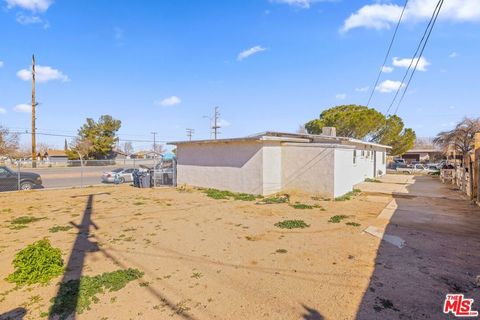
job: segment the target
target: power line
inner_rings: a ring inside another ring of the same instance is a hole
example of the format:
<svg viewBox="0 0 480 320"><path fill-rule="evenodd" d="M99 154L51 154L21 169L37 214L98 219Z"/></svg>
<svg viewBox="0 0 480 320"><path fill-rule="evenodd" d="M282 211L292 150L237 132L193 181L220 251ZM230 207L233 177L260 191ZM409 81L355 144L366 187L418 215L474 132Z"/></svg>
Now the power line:
<svg viewBox="0 0 480 320"><path fill-rule="evenodd" d="M409 73L414 61L415 60L426 37L434 19L436 20L435 16L437 15L438 16L437 12L441 3L443 4L443 0L439 0L436 6L428 24L417 47L408 67L405 73L389 106L386 112L385 111L385 116L388 116L388 114L390 110L395 102L397 98L399 93L403 87L404 82ZM419 56L417 62L416 60L416 64L417 66L421 56Z"/></svg>
<svg viewBox="0 0 480 320"><path fill-rule="evenodd" d="M389 56L395 39L401 22L409 0L406 0L402 10L394 32L390 43L386 54L381 68L380 69L370 95L366 106L368 107L369 106L379 81L382 73L387 61Z"/></svg>
<svg viewBox="0 0 480 320"><path fill-rule="evenodd" d="M422 57L424 50L429 39L439 14L444 2L444 0L440 0L439 3L438 10L437 10L431 27L426 38L423 46L420 53L415 65L415 66L406 85L401 97L397 105L394 114L395 116L403 100L408 89L414 74L416 70L421 57Z"/></svg>

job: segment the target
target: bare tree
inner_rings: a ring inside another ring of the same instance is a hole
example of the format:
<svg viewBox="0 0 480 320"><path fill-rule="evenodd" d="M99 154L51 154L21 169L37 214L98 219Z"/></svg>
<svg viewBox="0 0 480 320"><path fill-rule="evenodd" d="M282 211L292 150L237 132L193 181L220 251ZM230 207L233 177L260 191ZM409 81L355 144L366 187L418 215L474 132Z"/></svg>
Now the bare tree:
<svg viewBox="0 0 480 320"><path fill-rule="evenodd" d="M470 118L466 117L460 122L452 130L440 132L433 141L446 149L450 147L462 154L463 173L462 184L462 191L466 192L466 174L467 158L471 164L472 160L470 157L470 153L474 148L475 134L480 131L480 118ZM471 183L473 185L473 171L471 167L468 171Z"/></svg>
<svg viewBox="0 0 480 320"><path fill-rule="evenodd" d="M9 129L0 126L0 156L12 157L18 149L19 145L19 139L18 134L9 132Z"/></svg>
<svg viewBox="0 0 480 320"><path fill-rule="evenodd" d="M435 149L436 145L434 142L434 139L436 138L430 137L417 137L414 144L414 149Z"/></svg>
<svg viewBox="0 0 480 320"><path fill-rule="evenodd" d="M302 125L299 125L296 131L296 133L301 134L306 134L307 132L305 126L301 124Z"/></svg>
<svg viewBox="0 0 480 320"><path fill-rule="evenodd" d="M123 145L123 152L128 155L130 155L134 153L134 149L132 143L130 142L125 142Z"/></svg>

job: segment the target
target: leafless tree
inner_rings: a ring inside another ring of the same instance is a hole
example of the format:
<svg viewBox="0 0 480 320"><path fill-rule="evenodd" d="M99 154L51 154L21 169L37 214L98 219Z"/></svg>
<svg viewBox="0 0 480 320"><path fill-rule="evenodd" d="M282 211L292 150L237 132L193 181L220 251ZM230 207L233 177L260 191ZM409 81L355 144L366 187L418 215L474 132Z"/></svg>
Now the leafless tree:
<svg viewBox="0 0 480 320"><path fill-rule="evenodd" d="M474 149L475 134L480 131L480 118L470 118L466 117L460 122L452 130L440 132L433 141L446 149L451 147L462 155L463 171L462 191L466 192L466 174L467 158L471 164L470 152ZM469 173L471 184L473 184L473 173L470 167Z"/></svg>
<svg viewBox="0 0 480 320"><path fill-rule="evenodd" d="M9 129L0 126L0 156L10 157L14 156L15 152L18 150L19 144L19 139L18 134L9 132Z"/></svg>

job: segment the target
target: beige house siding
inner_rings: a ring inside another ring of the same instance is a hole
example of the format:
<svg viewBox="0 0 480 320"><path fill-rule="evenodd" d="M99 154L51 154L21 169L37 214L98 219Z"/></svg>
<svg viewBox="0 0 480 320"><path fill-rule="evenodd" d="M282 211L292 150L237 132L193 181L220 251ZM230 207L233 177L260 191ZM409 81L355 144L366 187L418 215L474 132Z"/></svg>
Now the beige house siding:
<svg viewBox="0 0 480 320"><path fill-rule="evenodd" d="M318 144L307 144L285 143L282 148L282 173L283 189L288 190L301 191L322 194L326 196L333 196L334 189L334 172L333 168L334 162L334 152L335 148Z"/></svg>
<svg viewBox="0 0 480 320"><path fill-rule="evenodd" d="M263 194L263 152L261 142L252 142L222 143L200 144L186 144L177 146L177 184L181 185L186 184L199 187L212 188L223 190L230 190L236 192Z"/></svg>

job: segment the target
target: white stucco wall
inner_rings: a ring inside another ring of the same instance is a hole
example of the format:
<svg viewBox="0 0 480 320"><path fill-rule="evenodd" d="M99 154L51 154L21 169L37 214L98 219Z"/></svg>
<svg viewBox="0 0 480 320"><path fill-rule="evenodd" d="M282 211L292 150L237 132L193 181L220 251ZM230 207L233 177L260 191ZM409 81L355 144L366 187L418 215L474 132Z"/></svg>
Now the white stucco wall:
<svg viewBox="0 0 480 320"><path fill-rule="evenodd" d="M362 182L367 178L374 178L376 174L378 177L378 170L381 170L385 175L386 169L386 164L382 164L382 152L371 148L365 150L363 147L354 147L343 146L335 150L335 167L334 196L337 197L353 190L353 185ZM356 148L356 162L353 161L353 156L355 148ZM376 165L374 165L374 155L376 152Z"/></svg>
<svg viewBox="0 0 480 320"><path fill-rule="evenodd" d="M282 191L282 147L280 142L264 142L262 150L263 150L263 190L262 194L265 195L273 194Z"/></svg>
<svg viewBox="0 0 480 320"><path fill-rule="evenodd" d="M220 143L188 144L181 144L177 146L177 185L186 184L193 186L257 194L263 194L263 155L261 142L250 142Z"/></svg>
<svg viewBox="0 0 480 320"><path fill-rule="evenodd" d="M319 144L284 143L282 147L282 184L284 190L290 190L314 193L331 197L334 191L333 177L334 173L333 167L334 163L334 148Z"/></svg>

